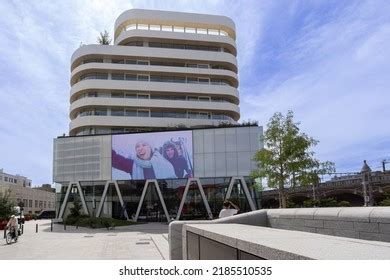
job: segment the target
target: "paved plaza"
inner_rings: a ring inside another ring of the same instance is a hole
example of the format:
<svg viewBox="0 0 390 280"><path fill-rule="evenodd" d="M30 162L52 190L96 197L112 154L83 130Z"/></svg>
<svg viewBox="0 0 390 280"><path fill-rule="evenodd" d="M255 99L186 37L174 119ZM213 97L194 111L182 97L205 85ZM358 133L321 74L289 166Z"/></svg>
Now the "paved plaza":
<svg viewBox="0 0 390 280"><path fill-rule="evenodd" d="M65 231L63 225L58 224L54 224L52 233L50 229L50 220L27 221L24 226L24 234L19 238L18 242L7 245L1 232L0 253L0 259L6 259L57 260L98 260L102 259L113 260L117 259L152 260L161 260L169 258L169 247L167 239L168 229L168 224L152 223L118 227L112 230L100 229L76 228L72 226L67 226ZM36 233L36 224L38 224L38 233Z"/></svg>

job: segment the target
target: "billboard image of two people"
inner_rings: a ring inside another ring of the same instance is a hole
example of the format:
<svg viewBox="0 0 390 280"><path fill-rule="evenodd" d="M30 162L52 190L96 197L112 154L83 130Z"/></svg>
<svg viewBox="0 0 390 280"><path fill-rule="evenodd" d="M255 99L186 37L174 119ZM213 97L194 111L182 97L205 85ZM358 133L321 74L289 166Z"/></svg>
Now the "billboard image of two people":
<svg viewBox="0 0 390 280"><path fill-rule="evenodd" d="M171 132L164 132L112 135L112 180L132 180L155 179L193 178L193 161L192 138L192 131L175 131Z"/></svg>

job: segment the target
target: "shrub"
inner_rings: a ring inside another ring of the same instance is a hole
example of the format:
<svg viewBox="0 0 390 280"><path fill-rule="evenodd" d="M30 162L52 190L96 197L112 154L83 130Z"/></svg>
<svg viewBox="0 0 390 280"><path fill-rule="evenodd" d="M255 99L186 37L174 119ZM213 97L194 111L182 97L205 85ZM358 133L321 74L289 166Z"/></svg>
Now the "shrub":
<svg viewBox="0 0 390 280"><path fill-rule="evenodd" d="M381 206L390 206L390 199L386 199L382 200L379 204Z"/></svg>
<svg viewBox="0 0 390 280"><path fill-rule="evenodd" d="M339 207L350 207L351 206L349 201L341 200L343 201L339 201L338 204Z"/></svg>

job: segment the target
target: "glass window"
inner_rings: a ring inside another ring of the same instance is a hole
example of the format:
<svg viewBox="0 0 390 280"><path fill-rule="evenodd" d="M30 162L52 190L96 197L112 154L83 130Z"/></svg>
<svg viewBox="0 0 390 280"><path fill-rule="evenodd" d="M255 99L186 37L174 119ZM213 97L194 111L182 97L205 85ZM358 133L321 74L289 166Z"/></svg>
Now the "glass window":
<svg viewBox="0 0 390 280"><path fill-rule="evenodd" d="M199 114L199 118L202 119L209 119L209 114L206 112L200 112Z"/></svg>
<svg viewBox="0 0 390 280"><path fill-rule="evenodd" d="M140 81L149 81L149 75L137 75L137 80Z"/></svg>
<svg viewBox="0 0 390 280"><path fill-rule="evenodd" d="M137 64L137 60L126 59L125 62L127 64Z"/></svg>
<svg viewBox="0 0 390 280"><path fill-rule="evenodd" d="M136 117L137 115L137 111L135 110L130 109L126 109L125 111L125 115L127 116L131 116Z"/></svg>
<svg viewBox="0 0 390 280"><path fill-rule="evenodd" d="M187 63L187 67L196 68L199 66L196 64Z"/></svg>
<svg viewBox="0 0 390 280"><path fill-rule="evenodd" d="M95 115L100 116L106 116L107 114L107 110L104 108L97 108L99 109L95 109Z"/></svg>
<svg viewBox="0 0 390 280"><path fill-rule="evenodd" d="M198 97L196 96L188 96L187 99L189 101L198 101Z"/></svg>
<svg viewBox="0 0 390 280"><path fill-rule="evenodd" d="M112 63L119 64L124 64L124 60L122 59L112 59Z"/></svg>
<svg viewBox="0 0 390 280"><path fill-rule="evenodd" d="M211 35L219 35L219 30L213 29L208 29L208 34Z"/></svg>
<svg viewBox="0 0 390 280"><path fill-rule="evenodd" d="M133 74L126 74L125 77L126 80L130 80L134 81L137 80L137 75Z"/></svg>
<svg viewBox="0 0 390 280"><path fill-rule="evenodd" d="M186 33L196 33L196 28L188 27L186 27L185 30Z"/></svg>
<svg viewBox="0 0 390 280"><path fill-rule="evenodd" d="M174 31L175 32L184 32L184 27L176 26L175 25L173 29Z"/></svg>
<svg viewBox="0 0 390 280"><path fill-rule="evenodd" d="M210 80L209 78L200 78L198 79L199 83L204 84L209 84Z"/></svg>
<svg viewBox="0 0 390 280"><path fill-rule="evenodd" d="M35 200L34 203L34 207L37 208L38 206L38 200Z"/></svg>
<svg viewBox="0 0 390 280"><path fill-rule="evenodd" d="M32 200L29 200L29 203L28 207L30 207L31 209L32 205Z"/></svg>
<svg viewBox="0 0 390 280"><path fill-rule="evenodd" d="M150 114L148 113L150 113L149 110L137 110L138 116L139 117L149 117Z"/></svg>
<svg viewBox="0 0 390 280"><path fill-rule="evenodd" d="M46 200L45 202L44 200L44 208L46 208L47 204Z"/></svg>
<svg viewBox="0 0 390 280"><path fill-rule="evenodd" d="M208 64L207 64L198 64L198 68L207 68L208 70L209 66Z"/></svg>
<svg viewBox="0 0 390 280"><path fill-rule="evenodd" d="M124 116L124 109L111 109L111 116Z"/></svg>
<svg viewBox="0 0 390 280"><path fill-rule="evenodd" d="M226 31L220 30L220 35L224 36L228 36L228 33Z"/></svg>
<svg viewBox="0 0 390 280"><path fill-rule="evenodd" d="M199 101L210 101L210 97L199 97Z"/></svg>
<svg viewBox="0 0 390 280"><path fill-rule="evenodd" d="M127 26L126 27L126 31L131 30L136 30L137 29L137 25L135 24L131 24Z"/></svg>
<svg viewBox="0 0 390 280"><path fill-rule="evenodd" d="M161 28L160 25L150 25L150 30L156 31L160 31Z"/></svg>
<svg viewBox="0 0 390 280"><path fill-rule="evenodd" d="M138 98L141 99L149 99L149 94L138 94Z"/></svg>
<svg viewBox="0 0 390 280"><path fill-rule="evenodd" d="M137 63L139 65L149 65L149 61L147 60L138 60Z"/></svg>
<svg viewBox="0 0 390 280"><path fill-rule="evenodd" d="M113 98L123 98L124 97L124 93L112 93L111 96Z"/></svg>
<svg viewBox="0 0 390 280"><path fill-rule="evenodd" d="M132 93L128 93L124 96L127 98L137 98L137 95Z"/></svg>
<svg viewBox="0 0 390 280"><path fill-rule="evenodd" d="M163 25L161 30L163 31L172 32L172 26L167 26Z"/></svg>
<svg viewBox="0 0 390 280"><path fill-rule="evenodd" d="M111 75L112 80L124 80L124 74L120 74L114 73Z"/></svg>
<svg viewBox="0 0 390 280"><path fill-rule="evenodd" d="M88 93L88 97L96 97L99 95L96 93Z"/></svg>
<svg viewBox="0 0 390 280"><path fill-rule="evenodd" d="M190 118L197 118L198 114L197 112L190 112L192 111L188 112L187 117Z"/></svg>
<svg viewBox="0 0 390 280"><path fill-rule="evenodd" d="M138 29L141 30L149 30L149 28L148 24L138 24Z"/></svg>
<svg viewBox="0 0 390 280"><path fill-rule="evenodd" d="M197 33L200 34L207 34L207 29L201 28L197 28Z"/></svg>
<svg viewBox="0 0 390 280"><path fill-rule="evenodd" d="M198 83L198 78L194 77L187 77L187 83Z"/></svg>

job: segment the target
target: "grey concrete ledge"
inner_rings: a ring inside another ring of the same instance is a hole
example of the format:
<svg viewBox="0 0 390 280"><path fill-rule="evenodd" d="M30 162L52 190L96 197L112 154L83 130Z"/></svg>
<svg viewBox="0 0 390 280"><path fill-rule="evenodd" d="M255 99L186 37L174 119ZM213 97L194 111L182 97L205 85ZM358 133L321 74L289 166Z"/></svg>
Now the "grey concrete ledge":
<svg viewBox="0 0 390 280"><path fill-rule="evenodd" d="M194 224L184 226L185 230L240 250L257 256L261 258L270 259L313 259L334 260L338 259L342 260L363 259L390 259L390 244L382 242L353 239L295 231L288 231L263 227L234 224L213 224Z"/></svg>

